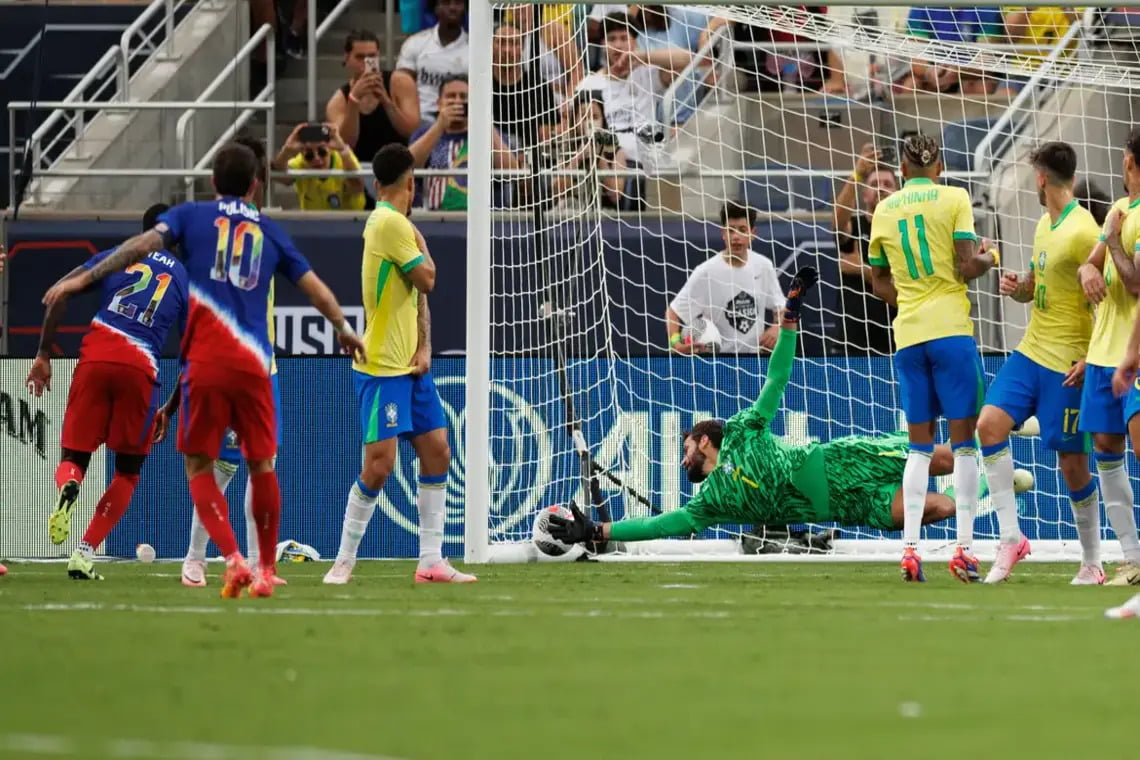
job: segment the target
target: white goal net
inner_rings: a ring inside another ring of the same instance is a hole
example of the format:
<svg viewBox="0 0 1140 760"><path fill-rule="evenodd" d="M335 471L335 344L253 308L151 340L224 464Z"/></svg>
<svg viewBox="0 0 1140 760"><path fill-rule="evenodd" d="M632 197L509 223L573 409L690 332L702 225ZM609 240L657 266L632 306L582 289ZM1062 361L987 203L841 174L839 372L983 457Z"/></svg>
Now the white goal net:
<svg viewBox="0 0 1140 760"><path fill-rule="evenodd" d="M694 491L681 467L681 434L698 419L729 417L755 401L766 374L766 330L774 319L769 277L783 290L798 267L815 265L822 277L805 310L795 367L773 430L793 441L823 441L849 434L876 435L904 429L892 363L888 309L872 295L864 255L871 211L878 199L899 186L896 157L903 138L918 131L940 140L945 170L941 181L969 189L979 233L999 242L1005 270L1027 270L1041 208L1027 154L1042 141L1065 140L1077 148L1082 194L1100 215L1120 192L1121 152L1132 126L1139 72L1132 30L1140 31L1140 14L1068 8L974 9L741 6L640 6L632 17L622 5L480 5L472 5L466 541L469 560L527 560L533 514L546 505L589 502L573 431L589 450L605 506L614 518L639 517L680 508ZM1032 474L1036 485L1018 497L1023 531L1047 557L1077 552L1074 521L1053 455L1037 436L1014 437L1015 463ZM993 273L971 284L976 332L990 379L1020 338L1029 313L1026 306L999 298ZM774 546L747 538L761 526L724 524L696 537L624 547L627 553L732 557ZM726 264L722 211L729 202L747 207L756 217L746 267ZM838 556L893 555L899 534L852 526L843 528L833 545ZM982 546L998 532L988 498L982 498L975 530ZM930 549L952 542L953 519L923 529ZM833 526L792 526L789 531L822 532Z"/></svg>

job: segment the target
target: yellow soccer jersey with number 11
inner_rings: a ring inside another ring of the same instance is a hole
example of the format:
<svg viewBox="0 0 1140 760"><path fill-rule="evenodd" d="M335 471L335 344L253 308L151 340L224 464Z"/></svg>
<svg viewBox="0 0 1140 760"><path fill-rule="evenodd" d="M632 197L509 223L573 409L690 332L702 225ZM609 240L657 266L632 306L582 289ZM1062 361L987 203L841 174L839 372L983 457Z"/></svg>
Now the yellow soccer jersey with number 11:
<svg viewBox="0 0 1140 760"><path fill-rule="evenodd" d="M1095 319L1087 357L1088 363L1096 366L1114 368L1124 356L1132 328L1137 300L1127 289L1118 274L1110 253L1106 249L1103 273L1107 294L1096 310ZM1126 213L1121 232L1121 240L1125 252L1130 256L1135 252L1140 230L1140 198L1130 204L1128 198L1121 198L1112 207Z"/></svg>
<svg viewBox="0 0 1140 760"><path fill-rule="evenodd" d="M898 312L893 324L897 349L949 336L973 336L973 331L966 285L958 276L954 240L976 240L971 203L967 192L961 188L939 185L928 179L917 178L907 181L904 187L879 203L873 215L868 262L871 266L890 267L898 297Z"/></svg>
<svg viewBox="0 0 1140 760"><path fill-rule="evenodd" d="M1053 223L1048 213L1043 214L1036 227L1030 271L1034 274L1034 298L1028 328L1017 350L1041 366L1056 372L1067 373L1072 364L1085 356L1092 330L1092 313L1076 273L1097 243L1099 229L1092 214L1073 200Z"/></svg>

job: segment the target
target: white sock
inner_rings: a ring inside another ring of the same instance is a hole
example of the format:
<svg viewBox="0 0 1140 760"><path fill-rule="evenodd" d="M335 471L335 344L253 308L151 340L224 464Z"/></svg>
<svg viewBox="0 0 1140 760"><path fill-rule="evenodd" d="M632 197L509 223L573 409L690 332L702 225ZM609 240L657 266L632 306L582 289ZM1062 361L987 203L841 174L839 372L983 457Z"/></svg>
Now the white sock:
<svg viewBox="0 0 1140 760"><path fill-rule="evenodd" d="M418 484L417 505L419 516L419 539L420 547L418 568L427 569L442 560L442 547L446 514L446 475L442 476L426 476L434 482L426 482L422 475Z"/></svg>
<svg viewBox="0 0 1140 760"><path fill-rule="evenodd" d="M369 522L375 509L379 491L368 489L358 477L350 490L347 502L341 540L337 556L337 562L355 562L358 547L365 533Z"/></svg>
<svg viewBox="0 0 1140 760"><path fill-rule="evenodd" d="M1100 565L1100 540L1099 507L1095 480L1091 480L1085 488L1069 492L1070 501L1082 551L1082 564L1095 565Z"/></svg>
<svg viewBox="0 0 1140 760"><path fill-rule="evenodd" d="M954 469L952 477L955 493L957 544L969 552L972 546L974 523L979 491L979 471L976 450L972 442L962 444L957 444L952 447L954 452Z"/></svg>
<svg viewBox="0 0 1140 760"><path fill-rule="evenodd" d="M210 538L195 509L191 509L192 518L188 551L185 560L206 561L206 553ZM219 489L224 493L238 469L237 465L221 460L216 460L214 468L214 476Z"/></svg>
<svg viewBox="0 0 1140 760"><path fill-rule="evenodd" d="M251 478L247 478L246 489L244 499L244 514L246 523L247 535L246 539L247 543L247 551L246 558L251 567L256 567L259 559L259 549L257 525L252 512L252 485Z"/></svg>
<svg viewBox="0 0 1140 760"><path fill-rule="evenodd" d="M994 507L998 517L1000 541L1004 543L1017 543L1022 536L1018 521L1018 511L1014 486L1014 469L1011 451L1007 440L999 444L982 447L985 473Z"/></svg>
<svg viewBox="0 0 1140 760"><path fill-rule="evenodd" d="M87 560L92 560L95 552L94 548L88 543L82 540L77 547L78 552Z"/></svg>
<svg viewBox="0 0 1140 760"><path fill-rule="evenodd" d="M1109 522L1120 543L1125 560L1140 564L1140 542L1137 537L1137 528L1133 508L1133 493L1123 455L1104 455L1099 453L1095 456L1100 482L1101 494Z"/></svg>
<svg viewBox="0 0 1140 760"><path fill-rule="evenodd" d="M913 549L918 546L929 481L929 471L934 445L921 445L911 444L904 470L902 490L904 509L904 547Z"/></svg>

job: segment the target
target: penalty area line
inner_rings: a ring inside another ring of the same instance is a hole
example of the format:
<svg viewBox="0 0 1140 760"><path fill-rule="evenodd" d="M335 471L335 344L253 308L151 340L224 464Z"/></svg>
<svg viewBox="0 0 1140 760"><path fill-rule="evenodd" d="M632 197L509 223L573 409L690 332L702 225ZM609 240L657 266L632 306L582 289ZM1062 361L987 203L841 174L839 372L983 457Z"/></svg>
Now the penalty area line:
<svg viewBox="0 0 1140 760"><path fill-rule="evenodd" d="M113 758L130 758L138 760L163 760L201 758L213 760L405 760L392 756L350 752L314 747L284 746L279 747L238 745L203 742L159 741L139 739L77 740L67 736L36 734L0 734L0 749L31 755L50 757L84 757L97 756Z"/></svg>

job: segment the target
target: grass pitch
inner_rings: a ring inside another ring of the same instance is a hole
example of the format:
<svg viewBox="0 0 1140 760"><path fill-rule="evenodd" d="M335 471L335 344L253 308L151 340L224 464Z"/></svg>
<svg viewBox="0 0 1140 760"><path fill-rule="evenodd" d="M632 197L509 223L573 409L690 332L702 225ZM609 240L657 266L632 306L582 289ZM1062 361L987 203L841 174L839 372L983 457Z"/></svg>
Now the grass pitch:
<svg viewBox="0 0 1140 760"><path fill-rule="evenodd" d="M216 564L207 589L185 589L178 584L178 564L108 564L101 583L70 582L62 565L14 565L0 583L0 759L51 757L307 760L580 758L887 758L902 752L922 758L1002 757L1025 758L1124 757L1135 742L1135 691L1140 623L1103 620L1103 609L1127 599L1129 589L1068 587L1075 565L1021 565L1012 581L999 587L961 586L931 562L926 585L904 585L886 564L593 564L483 567L478 585L413 587L410 562L363 562L347 588L320 585L326 563L282 566L290 583L271 600L220 600Z"/></svg>

